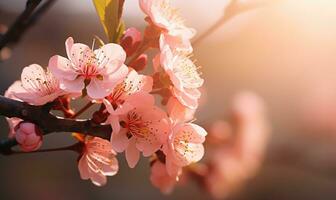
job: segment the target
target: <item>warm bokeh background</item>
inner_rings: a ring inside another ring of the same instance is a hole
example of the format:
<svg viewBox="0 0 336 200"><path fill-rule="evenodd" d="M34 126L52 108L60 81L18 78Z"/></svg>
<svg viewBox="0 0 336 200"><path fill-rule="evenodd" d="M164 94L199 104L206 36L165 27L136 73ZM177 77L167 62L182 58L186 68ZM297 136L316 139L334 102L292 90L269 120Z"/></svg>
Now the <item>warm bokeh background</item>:
<svg viewBox="0 0 336 200"><path fill-rule="evenodd" d="M195 47L195 57L202 68L203 76L206 81L207 101L198 111L198 122L203 123L224 116L232 96L242 90L252 90L264 98L268 106L270 120L274 129L266 154L267 158L258 176L247 184L246 188L235 195L231 199L311 200L316 199L336 199L336 34L336 1L328 0L277 0L277 2L237 16L224 25L212 35ZM129 169L122 158L123 167L117 176L110 178L107 186L100 188L94 186L88 181L81 181L75 161L76 155L72 153L55 153L1 157L0 166L0 199L165 199L210 199L194 185L179 188L170 196L164 196L150 184L148 163L144 160L136 169ZM32 63L47 64L49 57L55 54L65 54L64 41L70 35L77 41L90 44L94 33L103 37L103 32L90 0L58 0L48 13L32 28L12 50L12 58L0 63L0 90L2 94L10 84L18 78L23 67ZM178 1L173 1L180 9L188 25L194 27L201 33L222 15L227 0L188 0ZM10 25L24 7L25 0L0 0L0 24ZM128 26L144 27L143 16L139 9L137 0L126 0L124 17ZM45 140L45 146L54 146L71 142L64 134L48 136ZM1 117L1 137L6 137L7 131L5 120ZM247 3L258 0L243 0Z"/></svg>

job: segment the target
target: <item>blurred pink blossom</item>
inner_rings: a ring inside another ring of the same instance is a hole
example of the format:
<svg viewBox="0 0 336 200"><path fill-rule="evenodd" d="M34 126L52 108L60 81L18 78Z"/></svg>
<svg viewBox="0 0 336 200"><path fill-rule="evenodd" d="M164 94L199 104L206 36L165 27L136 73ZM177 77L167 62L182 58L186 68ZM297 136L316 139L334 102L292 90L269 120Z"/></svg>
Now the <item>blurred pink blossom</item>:
<svg viewBox="0 0 336 200"><path fill-rule="evenodd" d="M157 160L158 161L154 161L153 165L151 167L151 171L150 180L153 185L154 186L160 189L162 193L167 194L171 193L176 183L176 178L169 175L167 172L166 166L161 162Z"/></svg>
<svg viewBox="0 0 336 200"><path fill-rule="evenodd" d="M239 189L249 178L255 176L263 160L265 151L267 144L269 132L269 126L265 116L264 103L259 97L252 93L246 93L248 92L237 95L233 101L232 110L233 123L231 124L232 128L228 128L226 122L216 122L210 131L209 137L221 138L218 134L223 133L222 144L210 144L210 142L215 140L209 140L209 148L206 157L208 160L209 167L207 176L205 176L205 184L208 191L216 198L221 198L225 197Z"/></svg>

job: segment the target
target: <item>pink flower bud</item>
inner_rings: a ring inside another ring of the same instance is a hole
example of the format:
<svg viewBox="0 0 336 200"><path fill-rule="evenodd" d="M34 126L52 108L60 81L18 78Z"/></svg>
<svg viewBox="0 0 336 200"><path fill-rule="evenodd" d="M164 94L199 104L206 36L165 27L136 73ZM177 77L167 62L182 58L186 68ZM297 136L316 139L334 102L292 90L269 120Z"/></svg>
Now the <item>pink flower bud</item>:
<svg viewBox="0 0 336 200"><path fill-rule="evenodd" d="M20 146L21 150L27 152L34 151L38 149L39 149L42 144L42 134L38 127L35 124L27 122L23 122L19 124L16 129L16 136L15 134L16 139Z"/></svg>
<svg viewBox="0 0 336 200"><path fill-rule="evenodd" d="M146 54L143 54L139 56L139 57L129 64L129 67L131 67L137 71L141 71L142 70L146 67L148 58Z"/></svg>
<svg viewBox="0 0 336 200"><path fill-rule="evenodd" d="M124 49L128 57L129 56L130 56L135 53L135 52L139 46L141 42L141 35L140 31L139 31L135 28L130 28L126 30L124 35L122 39L120 44Z"/></svg>

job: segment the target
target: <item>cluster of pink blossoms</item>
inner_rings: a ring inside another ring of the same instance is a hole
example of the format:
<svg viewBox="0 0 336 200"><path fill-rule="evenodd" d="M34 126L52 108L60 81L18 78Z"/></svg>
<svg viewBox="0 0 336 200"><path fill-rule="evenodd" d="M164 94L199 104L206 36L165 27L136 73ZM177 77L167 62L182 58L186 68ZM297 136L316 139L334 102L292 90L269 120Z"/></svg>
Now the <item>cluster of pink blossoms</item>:
<svg viewBox="0 0 336 200"><path fill-rule="evenodd" d="M230 118L224 121L223 119L218 120L208 126L209 132L205 143L206 151L203 161L188 166L183 169L183 173L180 179L179 185L183 185L192 181L196 182L201 188L208 193L215 199L223 199L236 192L244 186L246 182L255 176L260 168L263 161L269 135L269 124L266 118L264 103L260 97L250 92L244 92L235 96L230 111ZM160 162L155 162L152 168L151 181L165 193L171 192L176 185L176 181L166 172L165 165Z"/></svg>
<svg viewBox="0 0 336 200"><path fill-rule="evenodd" d="M182 168L199 161L204 156L204 149L203 145L207 132L201 127L191 122L194 118L194 114L201 94L199 88L203 85L203 81L191 57L192 49L190 40L195 34L194 30L185 26L176 9L171 7L168 0L139 0L140 7L146 15L147 26L143 36L136 28L128 28L121 37L119 44L112 43L102 44L97 50L81 43L77 43L70 37L65 41L66 53L65 57L57 55L51 57L46 69L36 64L31 65L24 68L21 76L21 80L14 83L4 96L34 105L42 105L53 102L53 110L63 111L65 118L73 118L75 114L70 105L71 100L86 99L101 106L92 116L92 120L98 124L110 124L113 130L109 141L96 137L88 136L78 133L76 137L82 145L78 166L80 175L84 179L89 179L96 185L100 186L106 184L106 176L114 176L118 170L117 154L124 152L128 165L132 168L137 165L141 154L145 157L150 157L152 172L151 180L154 186L162 188L162 181L168 184L177 181L182 172ZM8 122L10 126L9 138L14 136L23 151L36 151L42 144L43 133L35 124L15 118L9 118ZM147 66L148 56L145 51L151 48L156 49L158 53L153 59L153 73L149 75L138 74ZM153 95L160 95L162 99L161 104L157 104ZM154 174L167 175L163 180Z"/></svg>

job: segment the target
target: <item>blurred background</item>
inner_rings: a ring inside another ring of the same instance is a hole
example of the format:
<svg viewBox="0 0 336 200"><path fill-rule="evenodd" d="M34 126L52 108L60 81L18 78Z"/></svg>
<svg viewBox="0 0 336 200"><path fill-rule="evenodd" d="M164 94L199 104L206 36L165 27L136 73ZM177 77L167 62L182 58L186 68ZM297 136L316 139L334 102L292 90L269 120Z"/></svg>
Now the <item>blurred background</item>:
<svg viewBox="0 0 336 200"><path fill-rule="evenodd" d="M248 4L257 1L261 2L257 8L240 14L230 20L195 47L195 58L202 69L206 90L206 100L197 113L198 123L205 124L219 118L225 119L233 95L244 90L253 91L262 97L266 103L272 128L272 135L267 148L266 159L256 177L249 181L243 189L231 195L230 199L268 200L291 200L336 199L336 22L336 1L325 0L245 0L241 2ZM211 199L194 184L177 188L172 195L164 196L150 184L148 162L144 158L137 168L131 170L126 166L123 156L119 159L122 165L120 172L115 177L110 177L107 186L100 188L80 179L76 163L77 155L71 152L55 152L46 154L16 155L0 158L0 193L1 199L112 199ZM71 35L76 41L91 44L94 35L105 37L91 0L58 0L55 4L24 36L20 42L11 48L11 57L0 63L0 92L3 94L10 84L19 78L22 68L32 63L47 65L49 58L56 54L65 55L64 40ZM227 0L186 0L182 1L174 0L174 4L180 9L187 25L195 28L199 34L203 32L223 15ZM0 0L0 24L10 26L24 8L26 0ZM145 26L144 17L138 7L138 0L126 0L124 18L128 27L134 26L142 30ZM73 142L64 134L54 134L45 138L44 146L50 147ZM5 120L1 118L0 138L7 137L7 126Z"/></svg>

